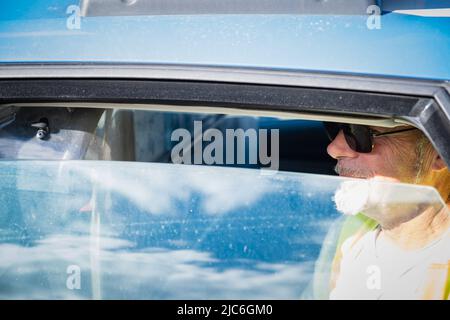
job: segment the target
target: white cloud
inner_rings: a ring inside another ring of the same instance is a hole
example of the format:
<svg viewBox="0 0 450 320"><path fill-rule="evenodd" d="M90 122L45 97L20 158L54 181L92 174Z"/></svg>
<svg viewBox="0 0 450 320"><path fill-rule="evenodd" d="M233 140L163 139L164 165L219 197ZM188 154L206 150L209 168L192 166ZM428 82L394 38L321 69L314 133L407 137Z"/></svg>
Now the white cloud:
<svg viewBox="0 0 450 320"><path fill-rule="evenodd" d="M312 263L273 263L252 261L242 264L223 266L224 261L220 261L209 253L192 250L168 250L159 248L135 249L132 243L123 240L111 238L100 238L101 248L93 255L90 237L82 237L58 235L40 241L34 246L30 247L8 244L0 244L0 297L17 299L30 298L45 299L52 298L63 299L92 298L89 278L98 274L102 298L185 299L238 299L293 299L298 298L301 288L312 275ZM81 286L86 290L78 292L65 288L66 268L70 265L78 265L85 275ZM99 270L92 270L96 265Z"/></svg>

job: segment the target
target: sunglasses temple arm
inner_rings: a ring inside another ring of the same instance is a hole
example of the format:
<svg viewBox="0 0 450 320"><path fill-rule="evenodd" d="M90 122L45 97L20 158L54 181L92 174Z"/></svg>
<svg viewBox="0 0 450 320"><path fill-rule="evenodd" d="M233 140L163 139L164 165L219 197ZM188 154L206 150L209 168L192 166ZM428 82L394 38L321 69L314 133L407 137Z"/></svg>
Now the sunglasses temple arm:
<svg viewBox="0 0 450 320"><path fill-rule="evenodd" d="M373 136L375 137L386 136L399 133L415 130L417 130L417 128L407 128L409 129L405 129L394 131L383 133L374 133Z"/></svg>

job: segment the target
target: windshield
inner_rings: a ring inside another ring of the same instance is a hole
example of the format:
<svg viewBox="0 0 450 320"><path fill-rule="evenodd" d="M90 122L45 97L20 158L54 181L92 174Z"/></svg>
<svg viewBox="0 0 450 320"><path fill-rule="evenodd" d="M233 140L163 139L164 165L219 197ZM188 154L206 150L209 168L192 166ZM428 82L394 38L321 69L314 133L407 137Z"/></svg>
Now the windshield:
<svg viewBox="0 0 450 320"><path fill-rule="evenodd" d="M445 205L433 188L382 182L368 184L363 180L308 174L281 172L269 174L256 170L246 169L129 162L91 161L22 161L0 162L0 195L2 206L0 214L0 299L38 298L42 299L65 298L80 299L273 299L327 298L331 261L337 245L340 229L348 217L357 217L360 210L373 210L370 206L347 205L345 198L363 199L362 190L367 190L369 200L375 195L377 205L382 204L384 212L411 212L411 208L433 208L440 211Z"/></svg>

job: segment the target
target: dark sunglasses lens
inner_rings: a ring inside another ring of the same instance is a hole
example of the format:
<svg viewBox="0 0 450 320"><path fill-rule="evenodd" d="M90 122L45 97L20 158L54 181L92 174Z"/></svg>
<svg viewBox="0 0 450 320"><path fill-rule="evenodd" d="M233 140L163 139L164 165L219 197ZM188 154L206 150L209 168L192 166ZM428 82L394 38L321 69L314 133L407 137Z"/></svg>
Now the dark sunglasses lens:
<svg viewBox="0 0 450 320"><path fill-rule="evenodd" d="M339 123L323 122L324 126L329 139L334 140L339 133L340 130L343 130L346 141L350 148L355 151L361 153L368 153L372 151L372 136L369 127L363 125L343 124Z"/></svg>
<svg viewBox="0 0 450 320"><path fill-rule="evenodd" d="M362 153L368 153L372 151L372 143L373 145L372 136L369 127L362 125L354 125L350 124L344 131L345 136L347 142L352 149L357 152Z"/></svg>
<svg viewBox="0 0 450 320"><path fill-rule="evenodd" d="M358 146L357 141L354 135L350 132L344 129L344 136L347 143L350 148L355 151L360 152L356 149L358 149Z"/></svg>
<svg viewBox="0 0 450 320"><path fill-rule="evenodd" d="M328 137L331 141L335 139L341 129L341 125L337 123L325 122L323 122L324 127L326 131Z"/></svg>

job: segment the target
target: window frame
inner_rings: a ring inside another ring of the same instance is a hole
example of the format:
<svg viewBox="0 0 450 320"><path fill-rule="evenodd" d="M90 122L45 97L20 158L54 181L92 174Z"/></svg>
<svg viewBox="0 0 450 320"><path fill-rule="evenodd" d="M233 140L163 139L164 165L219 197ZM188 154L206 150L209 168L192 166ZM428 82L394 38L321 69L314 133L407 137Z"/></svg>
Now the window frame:
<svg viewBox="0 0 450 320"><path fill-rule="evenodd" d="M447 141L450 136L450 83L445 81L435 81L362 75L333 74L271 69L209 66L141 64L88 64L68 63L50 64L0 64L0 104L8 105L22 103L81 102L131 104L140 105L152 104L183 106L194 112L198 108L204 107L235 110L246 112L263 112L303 116L308 115L319 120L325 116L334 116L338 122L341 116L347 119L391 119L395 122L412 124L424 132L446 163L450 168L450 146Z"/></svg>

